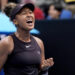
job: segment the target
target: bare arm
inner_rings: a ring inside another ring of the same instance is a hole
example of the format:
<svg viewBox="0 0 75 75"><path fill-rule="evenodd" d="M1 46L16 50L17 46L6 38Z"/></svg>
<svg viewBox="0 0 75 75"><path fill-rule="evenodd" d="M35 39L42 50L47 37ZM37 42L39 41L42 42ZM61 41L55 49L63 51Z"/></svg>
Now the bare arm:
<svg viewBox="0 0 75 75"><path fill-rule="evenodd" d="M10 54L12 48L11 43L12 41L10 37L7 37L2 40L0 40L0 72L2 68L6 60L7 60L8 54Z"/></svg>
<svg viewBox="0 0 75 75"><path fill-rule="evenodd" d="M41 61L40 68L42 69L46 67L50 67L54 65L53 58L45 59L45 57L44 46L43 41L36 37L34 37L36 40L41 49Z"/></svg>

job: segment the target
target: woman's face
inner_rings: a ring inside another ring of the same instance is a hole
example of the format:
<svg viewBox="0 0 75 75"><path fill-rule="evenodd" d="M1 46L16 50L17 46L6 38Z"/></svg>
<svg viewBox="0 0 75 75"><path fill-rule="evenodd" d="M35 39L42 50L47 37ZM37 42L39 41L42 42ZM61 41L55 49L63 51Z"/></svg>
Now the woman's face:
<svg viewBox="0 0 75 75"><path fill-rule="evenodd" d="M48 15L52 17L51 18L55 19L59 17L59 13L52 4L49 8L48 14L50 14Z"/></svg>
<svg viewBox="0 0 75 75"><path fill-rule="evenodd" d="M16 15L15 20L17 23L17 27L21 27L19 28L29 31L33 29L34 27L35 19L33 11L32 11L28 8L23 8L20 12L20 13Z"/></svg>

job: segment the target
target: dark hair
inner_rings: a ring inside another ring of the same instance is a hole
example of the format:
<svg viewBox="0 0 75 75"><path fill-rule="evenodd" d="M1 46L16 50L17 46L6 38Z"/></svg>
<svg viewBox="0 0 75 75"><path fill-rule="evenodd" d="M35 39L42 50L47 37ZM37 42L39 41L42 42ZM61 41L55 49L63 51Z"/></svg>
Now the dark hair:
<svg viewBox="0 0 75 75"><path fill-rule="evenodd" d="M16 6L18 4L12 3L8 3L5 7L4 11L7 16L10 17L10 15L12 11Z"/></svg>
<svg viewBox="0 0 75 75"><path fill-rule="evenodd" d="M61 12L63 8L63 6L59 4L55 4L54 6L57 11Z"/></svg>
<svg viewBox="0 0 75 75"><path fill-rule="evenodd" d="M18 5L11 11L10 16L11 21L13 21L14 18L15 20L15 16L24 8L28 8L33 11L34 11L35 8L33 4L31 3L25 3L27 4L23 3L25 4L21 3L20 4L16 4Z"/></svg>
<svg viewBox="0 0 75 75"><path fill-rule="evenodd" d="M62 4L54 3L53 3L49 5L48 9L49 11L49 7L53 5L55 9L56 10L60 12L61 12L63 8Z"/></svg>

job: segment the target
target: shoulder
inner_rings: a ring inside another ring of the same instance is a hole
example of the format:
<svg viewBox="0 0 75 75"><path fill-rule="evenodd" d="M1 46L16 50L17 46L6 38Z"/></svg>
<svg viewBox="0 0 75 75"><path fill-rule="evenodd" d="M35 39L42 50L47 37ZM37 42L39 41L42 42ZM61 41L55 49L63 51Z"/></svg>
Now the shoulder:
<svg viewBox="0 0 75 75"><path fill-rule="evenodd" d="M33 36L33 37L36 41L40 47L42 51L43 49L44 51L44 46L43 42L40 38Z"/></svg>
<svg viewBox="0 0 75 75"><path fill-rule="evenodd" d="M13 48L14 44L13 45L13 40L11 36L6 36L8 37L3 38L0 42L1 49L4 49L8 51L9 53L10 55L10 53Z"/></svg>

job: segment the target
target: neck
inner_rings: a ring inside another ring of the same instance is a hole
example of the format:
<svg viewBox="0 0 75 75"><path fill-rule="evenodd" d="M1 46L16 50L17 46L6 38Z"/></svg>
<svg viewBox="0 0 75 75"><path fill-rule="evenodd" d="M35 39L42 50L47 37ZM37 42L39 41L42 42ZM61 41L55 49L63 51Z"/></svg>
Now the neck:
<svg viewBox="0 0 75 75"><path fill-rule="evenodd" d="M15 32L16 37L22 41L25 42L30 42L31 41L30 36L30 32L28 31L22 30L19 28L18 27L17 32Z"/></svg>

